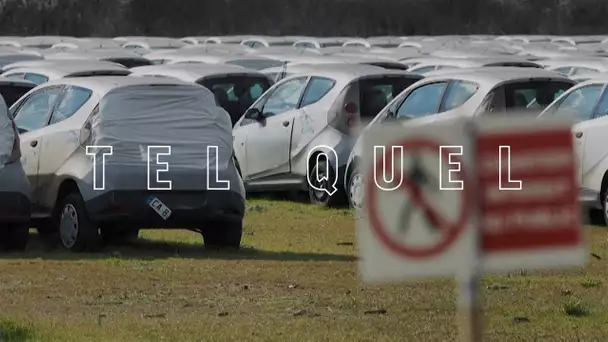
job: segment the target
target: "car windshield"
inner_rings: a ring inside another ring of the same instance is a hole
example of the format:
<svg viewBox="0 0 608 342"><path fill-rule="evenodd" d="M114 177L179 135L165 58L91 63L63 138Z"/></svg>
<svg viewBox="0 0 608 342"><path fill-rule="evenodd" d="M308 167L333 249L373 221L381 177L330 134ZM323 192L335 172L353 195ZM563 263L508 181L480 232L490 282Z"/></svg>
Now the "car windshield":
<svg viewBox="0 0 608 342"><path fill-rule="evenodd" d="M505 97L507 109L515 108L516 109L520 109L541 110L545 108L568 89L572 87L572 84L568 82L556 81L532 81L528 82L516 83L507 87L506 97Z"/></svg>
<svg viewBox="0 0 608 342"><path fill-rule="evenodd" d="M253 76L230 76L226 77L214 78L204 80L201 84L212 91L219 105L229 113L232 119L234 125L242 115L266 90L270 88L270 82L267 77Z"/></svg>
<svg viewBox="0 0 608 342"><path fill-rule="evenodd" d="M408 77L381 77L377 78L370 78L359 81L360 96L361 118L373 118L396 96L419 79L416 78Z"/></svg>

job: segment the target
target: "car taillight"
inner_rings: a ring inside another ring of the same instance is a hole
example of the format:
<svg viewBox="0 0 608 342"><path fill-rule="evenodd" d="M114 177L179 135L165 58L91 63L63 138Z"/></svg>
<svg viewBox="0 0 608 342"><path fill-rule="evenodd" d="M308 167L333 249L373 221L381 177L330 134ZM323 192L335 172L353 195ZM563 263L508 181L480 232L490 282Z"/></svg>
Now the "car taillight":
<svg viewBox="0 0 608 342"><path fill-rule="evenodd" d="M343 134L351 135L353 132L352 128L357 125L359 116L359 107L357 103L358 101L359 90L356 83L346 87L335 100L328 113L328 124Z"/></svg>
<svg viewBox="0 0 608 342"><path fill-rule="evenodd" d="M13 129L14 131L14 135L13 146L11 154L7 161L7 164L13 163L19 161L21 157L20 144L19 133L16 126L14 122L12 122Z"/></svg>

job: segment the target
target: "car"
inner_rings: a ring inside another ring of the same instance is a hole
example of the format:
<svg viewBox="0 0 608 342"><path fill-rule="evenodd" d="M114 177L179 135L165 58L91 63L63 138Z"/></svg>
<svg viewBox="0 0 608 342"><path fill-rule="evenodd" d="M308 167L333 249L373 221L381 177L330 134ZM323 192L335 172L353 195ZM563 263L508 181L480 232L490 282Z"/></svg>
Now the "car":
<svg viewBox="0 0 608 342"><path fill-rule="evenodd" d="M542 60L538 60L537 63L541 64L548 70L555 71L567 76L572 76L585 73L594 72L608 72L608 60L601 57L571 57L569 58L557 58Z"/></svg>
<svg viewBox="0 0 608 342"><path fill-rule="evenodd" d="M503 66L508 67L522 67L542 68L539 64L525 60L524 58L519 57L495 57L473 58L439 58L435 57L425 58L410 59L407 61L411 63L415 62L416 64L412 66L407 70L411 72L424 74L432 71L449 68L468 68L491 67Z"/></svg>
<svg viewBox="0 0 608 342"><path fill-rule="evenodd" d="M31 192L29 183L21 163L20 137L4 101L0 97L0 251L21 251L25 249L28 241L31 209Z"/></svg>
<svg viewBox="0 0 608 342"><path fill-rule="evenodd" d="M576 84L575 82L557 73L537 68L497 67L483 67L455 71L450 69L438 75L424 78L411 86L393 99L363 130L365 132L375 125L384 124L399 124L415 120L419 124L423 124L451 118L458 116L495 115L517 112L539 113L556 99L560 95ZM364 200L363 188L364 180L363 173L359 166L362 160L363 142L359 139L352 150L345 169L344 185L351 208L362 209Z"/></svg>
<svg viewBox="0 0 608 342"><path fill-rule="evenodd" d="M32 82L38 85L49 81L67 77L85 77L105 75L127 76L132 72L128 69L115 63L89 60L73 60L67 63L61 62L38 66L14 68L0 75L3 77L18 79L24 79Z"/></svg>
<svg viewBox="0 0 608 342"><path fill-rule="evenodd" d="M265 37L261 36L255 37L249 37L243 40L240 44L241 45L247 46L251 48L258 48L280 46L292 46L297 41L294 39L290 39L286 37Z"/></svg>
<svg viewBox="0 0 608 342"><path fill-rule="evenodd" d="M340 206L345 203L344 193L339 181L335 193L328 182L315 182L310 187L308 181L310 174L319 175L318 180L326 176L341 179L344 174L345 163L355 140L359 122L373 118L393 97L423 77L402 71L388 70L374 66L351 64L320 66L316 70L293 75L274 85L251 106L236 124L233 131L235 158L248 192L289 191L307 191L310 202L324 206ZM327 158L317 163L315 158L329 152L326 147L333 148L339 160Z"/></svg>
<svg viewBox="0 0 608 342"><path fill-rule="evenodd" d="M213 65L196 63L194 64L183 64L161 65L133 68L131 70L133 76L158 76L173 77L183 81L197 83L211 90L216 98L220 106L226 110L230 116L233 126L239 120L244 113L265 91L269 89L273 82L264 74L255 71L232 65L225 65L221 64Z"/></svg>
<svg viewBox="0 0 608 342"><path fill-rule="evenodd" d="M216 104L212 93L205 87L171 78L151 77L96 76L67 78L52 80L36 87L11 107L20 136L24 170L30 179L33 195L32 224L45 239L58 238L64 248L76 252L97 250L105 243L122 243L136 237L141 228L181 228L194 230L202 234L206 246L238 248L242 234L242 224L246 202L243 183L232 160L232 145L231 126L228 114ZM173 184L167 188L167 180Z"/></svg>
<svg viewBox="0 0 608 342"><path fill-rule="evenodd" d="M557 99L540 114L540 118L549 118L559 116L571 118L574 123L573 128L574 144L578 160L577 167L578 181L580 185L579 200L584 211L588 213L592 224L604 226L608 225L608 149L604 143L604 139L608 130L608 94L606 90L608 85L608 76L604 75L582 82L568 90Z"/></svg>
<svg viewBox="0 0 608 342"><path fill-rule="evenodd" d="M129 68L140 66L151 65L152 62L136 53L123 49L108 49L104 48L102 49L96 48L94 49L86 49L56 53L49 53L45 54L45 59L53 61L70 60L78 59L83 60L104 61L114 63Z"/></svg>

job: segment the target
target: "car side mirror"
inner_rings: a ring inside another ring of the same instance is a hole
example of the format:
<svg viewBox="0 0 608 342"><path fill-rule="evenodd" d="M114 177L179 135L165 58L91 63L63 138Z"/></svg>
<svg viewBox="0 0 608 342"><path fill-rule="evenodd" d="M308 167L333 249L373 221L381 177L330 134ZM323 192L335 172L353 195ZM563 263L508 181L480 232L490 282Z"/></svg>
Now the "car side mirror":
<svg viewBox="0 0 608 342"><path fill-rule="evenodd" d="M246 119L249 119L257 121L262 121L264 118L261 111L257 108L251 108L246 111L245 115L244 115Z"/></svg>

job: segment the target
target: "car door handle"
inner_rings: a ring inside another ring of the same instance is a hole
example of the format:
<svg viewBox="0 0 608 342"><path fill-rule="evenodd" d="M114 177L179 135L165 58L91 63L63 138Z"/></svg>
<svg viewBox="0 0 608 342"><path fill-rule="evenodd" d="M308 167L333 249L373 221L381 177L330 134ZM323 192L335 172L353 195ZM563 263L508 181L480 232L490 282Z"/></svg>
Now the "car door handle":
<svg viewBox="0 0 608 342"><path fill-rule="evenodd" d="M33 147L37 147L38 143L38 141L36 140L34 140L30 142L30 146Z"/></svg>
<svg viewBox="0 0 608 342"><path fill-rule="evenodd" d="M283 124L284 128L285 127L289 126L290 122L288 121L284 121Z"/></svg>
<svg viewBox="0 0 608 342"><path fill-rule="evenodd" d="M576 138L581 138L583 135L583 133L581 132L576 132L575 135Z"/></svg>

